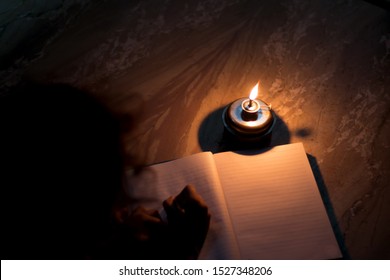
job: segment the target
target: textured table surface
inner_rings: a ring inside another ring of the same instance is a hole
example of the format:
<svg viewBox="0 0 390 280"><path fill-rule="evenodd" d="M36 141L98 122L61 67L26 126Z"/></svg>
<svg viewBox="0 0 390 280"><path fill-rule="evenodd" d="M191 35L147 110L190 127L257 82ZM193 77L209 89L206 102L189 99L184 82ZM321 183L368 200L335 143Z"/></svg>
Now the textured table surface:
<svg viewBox="0 0 390 280"><path fill-rule="evenodd" d="M260 97L271 104L278 117L271 145L302 142L310 158L317 181L322 192L337 236L343 249L345 258L368 259L390 258L390 41L390 14L381 8L363 1L266 1L212 0L190 1L167 0L163 1L105 1L92 5L50 40L35 59L23 59L10 71L2 71L3 82L14 83L23 75L41 82L64 82L89 91L122 116L125 123L129 117L134 125L125 135L127 152L144 164L148 164L173 159L205 150L221 151L222 135L221 108L236 99L247 95L256 82L260 79Z"/></svg>

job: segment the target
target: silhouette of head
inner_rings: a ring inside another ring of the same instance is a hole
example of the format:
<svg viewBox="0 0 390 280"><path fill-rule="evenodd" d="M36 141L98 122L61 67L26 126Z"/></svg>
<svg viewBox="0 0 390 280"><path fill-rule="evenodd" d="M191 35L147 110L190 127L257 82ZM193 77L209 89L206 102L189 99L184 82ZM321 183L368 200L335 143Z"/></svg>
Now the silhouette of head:
<svg viewBox="0 0 390 280"><path fill-rule="evenodd" d="M0 99L0 152L2 216L1 225L3 234L2 243L2 259L78 259L93 256L95 248L110 235L111 220L111 210L121 187L122 173L122 164L119 126L115 118L100 104L86 93L65 85L29 85L22 86Z"/></svg>

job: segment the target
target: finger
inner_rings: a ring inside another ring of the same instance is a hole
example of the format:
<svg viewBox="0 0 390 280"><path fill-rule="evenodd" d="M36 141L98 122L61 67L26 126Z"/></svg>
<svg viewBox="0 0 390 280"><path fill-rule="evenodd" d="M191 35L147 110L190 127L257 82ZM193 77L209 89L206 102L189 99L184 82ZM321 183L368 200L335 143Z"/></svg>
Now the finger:
<svg viewBox="0 0 390 280"><path fill-rule="evenodd" d="M146 215L155 216L155 213L157 210L149 208L146 208L142 206L138 206L138 207L134 209L131 213L131 215L140 215L144 214Z"/></svg>
<svg viewBox="0 0 390 280"><path fill-rule="evenodd" d="M172 196L169 197L165 200L163 202L163 206L166 212L169 212L173 206L173 200L174 200Z"/></svg>
<svg viewBox="0 0 390 280"><path fill-rule="evenodd" d="M169 223L177 224L183 221L184 215L185 214L182 208L176 203L174 198L172 197L170 197L164 201L163 204L164 209L166 213L167 217Z"/></svg>
<svg viewBox="0 0 390 280"><path fill-rule="evenodd" d="M208 208L206 203L202 197L197 193L195 187L192 185L187 185L178 196L174 199L174 203L176 203L182 208L186 211L192 211L190 212L196 211L207 212Z"/></svg>
<svg viewBox="0 0 390 280"><path fill-rule="evenodd" d="M161 219L159 218L158 213L156 210L151 209L147 209L141 206L139 207L138 207L131 213L130 217L136 220L141 221L144 223L161 223ZM157 212L157 216L156 214Z"/></svg>
<svg viewBox="0 0 390 280"><path fill-rule="evenodd" d="M158 210L154 209L146 209L146 213L149 215L154 217L159 218L159 214Z"/></svg>
<svg viewBox="0 0 390 280"><path fill-rule="evenodd" d="M123 207L115 209L114 210L113 212L115 220L116 221L119 223L123 223L128 219L129 213L129 209L126 207Z"/></svg>
<svg viewBox="0 0 390 280"><path fill-rule="evenodd" d="M193 185L186 185L182 190L175 198L175 200L179 203L185 204L196 192L196 191Z"/></svg>
<svg viewBox="0 0 390 280"><path fill-rule="evenodd" d="M174 200L175 199L171 196L164 201L163 202L163 206L165 211L166 211L168 218L172 217L173 216L177 215L177 213L175 213Z"/></svg>
<svg viewBox="0 0 390 280"><path fill-rule="evenodd" d="M204 202L203 198L200 196L193 185L186 185L181 192L175 199L177 199L179 203L182 202L195 201Z"/></svg>

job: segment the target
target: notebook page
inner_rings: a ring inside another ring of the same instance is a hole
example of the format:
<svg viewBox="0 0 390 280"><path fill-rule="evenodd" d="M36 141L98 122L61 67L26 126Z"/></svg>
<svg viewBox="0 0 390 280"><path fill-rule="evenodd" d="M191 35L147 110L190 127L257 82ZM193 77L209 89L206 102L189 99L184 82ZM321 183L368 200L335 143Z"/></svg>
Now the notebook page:
<svg viewBox="0 0 390 280"><path fill-rule="evenodd" d="M338 245L333 232L306 155L302 143L274 147L258 155L246 155L229 152L214 155L215 160L226 199L230 215L237 238L242 259L329 259L341 257Z"/></svg>
<svg viewBox="0 0 390 280"><path fill-rule="evenodd" d="M156 209L162 208L162 201L171 196L177 195L183 188L186 184L193 184L199 194L203 197L207 204L211 213L210 228L200 255L201 259L230 259L238 257L238 249L221 188L213 157L210 152L204 152L172 161L154 165L145 168L137 175L129 173L127 179L128 183L127 192L132 199L137 200L140 205Z"/></svg>

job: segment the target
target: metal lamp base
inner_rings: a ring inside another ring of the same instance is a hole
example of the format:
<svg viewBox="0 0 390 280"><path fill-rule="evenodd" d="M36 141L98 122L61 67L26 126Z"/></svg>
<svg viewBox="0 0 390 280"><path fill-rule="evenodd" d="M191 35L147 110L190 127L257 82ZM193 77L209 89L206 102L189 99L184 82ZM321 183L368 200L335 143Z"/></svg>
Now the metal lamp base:
<svg viewBox="0 0 390 280"><path fill-rule="evenodd" d="M272 131L276 121L275 113L271 110L270 106L263 101L257 100L261 107L261 108L254 117L252 114L252 119L248 120L245 115L245 113L241 105L247 100L243 98L235 101L228 105L223 111L222 118L225 130L224 134L224 138L228 138L229 142L234 142L245 143L251 146L264 146L269 145L272 137Z"/></svg>

